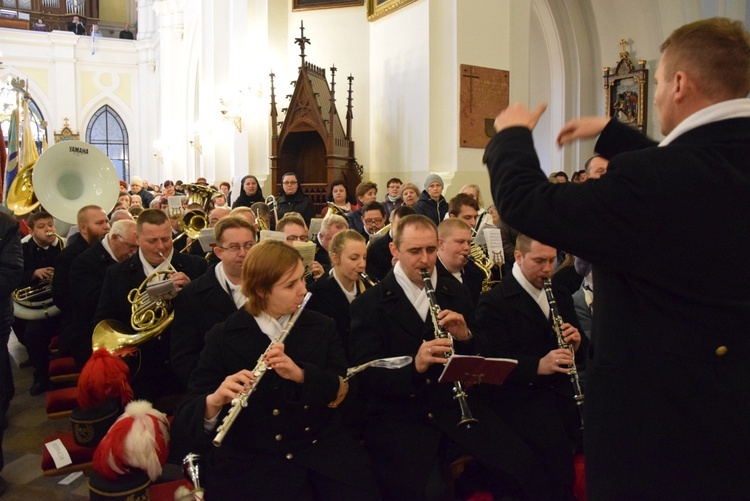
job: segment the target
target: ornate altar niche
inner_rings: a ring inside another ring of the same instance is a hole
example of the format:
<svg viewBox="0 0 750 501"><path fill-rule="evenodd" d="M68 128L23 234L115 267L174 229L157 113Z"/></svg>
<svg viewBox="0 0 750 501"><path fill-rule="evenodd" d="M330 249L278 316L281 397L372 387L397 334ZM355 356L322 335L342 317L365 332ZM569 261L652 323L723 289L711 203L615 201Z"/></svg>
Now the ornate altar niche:
<svg viewBox="0 0 750 501"><path fill-rule="evenodd" d="M285 116L283 121L278 121L273 74L271 74L271 124L272 128L271 155L271 174L274 196L282 195L281 178L285 172L295 172L299 177L303 191L311 197L319 214L325 206L328 185L338 179L344 180L349 195L353 197L357 184L361 182L362 169L355 159L355 145L351 135L352 125L352 76L347 77L348 87L346 129L342 125L335 103L336 67L330 67L331 76L330 87L324 69L306 61L305 46L311 42L304 35L304 27L301 22L300 37L294 40L300 47L301 63L297 80L293 82L294 90L287 108L281 109Z"/></svg>
<svg viewBox="0 0 750 501"><path fill-rule="evenodd" d="M628 42L622 38L619 43L621 47L620 58L613 71L610 67L603 67L603 74L605 94L605 107L608 117L617 117L618 121L625 123L645 134L647 127L647 107L648 71L645 60L638 60L638 68L634 65L626 48Z"/></svg>

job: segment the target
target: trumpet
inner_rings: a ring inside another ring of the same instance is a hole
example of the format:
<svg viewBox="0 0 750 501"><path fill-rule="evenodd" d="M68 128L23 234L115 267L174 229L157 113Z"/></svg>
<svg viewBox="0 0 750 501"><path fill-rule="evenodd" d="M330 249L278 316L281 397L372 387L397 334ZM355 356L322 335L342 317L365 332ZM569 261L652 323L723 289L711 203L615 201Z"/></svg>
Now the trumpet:
<svg viewBox="0 0 750 501"><path fill-rule="evenodd" d="M429 310L434 328L435 339L451 339L450 335L439 323L438 315L442 311L436 300L430 274L426 268L420 271L424 284L424 289L429 302ZM477 419L473 417L467 402L467 395L462 383L459 381L455 381L453 390L455 399L459 402L461 417L457 425L458 427L465 426L469 428L472 423L478 423ZM446 363L454 353L452 344L450 349L445 355Z"/></svg>
<svg viewBox="0 0 750 501"><path fill-rule="evenodd" d="M258 384L266 372L268 368L264 360L265 356L274 344L283 343L285 339L294 326L298 318L312 295L309 291L304 297L302 302L287 323L286 327L275 340L271 342L264 352L259 357L255 367L252 371L256 378L248 388L247 392L239 395L231 401L231 407L229 411L218 428L217 433L213 441L213 446L220 447L224 438L243 408L247 407L249 398L256 389Z"/></svg>
<svg viewBox="0 0 750 501"><path fill-rule="evenodd" d="M550 311L553 322L553 326L556 336L558 347L569 351L575 357L575 352L572 346L566 342L563 336L562 331L563 320L558 311L557 304L552 292L551 280L545 278L543 287L550 307ZM574 362L569 368L569 374L574 393L574 399L579 409L581 425L582 430L584 425L583 418L582 407L584 399L584 395L580 383L578 372Z"/></svg>

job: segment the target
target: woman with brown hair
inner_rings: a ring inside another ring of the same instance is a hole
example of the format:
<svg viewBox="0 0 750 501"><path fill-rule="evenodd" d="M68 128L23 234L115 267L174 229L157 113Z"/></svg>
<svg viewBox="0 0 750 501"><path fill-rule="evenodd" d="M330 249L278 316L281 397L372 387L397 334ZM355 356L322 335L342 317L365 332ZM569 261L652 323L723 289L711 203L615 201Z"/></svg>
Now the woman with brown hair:
<svg viewBox="0 0 750 501"><path fill-rule="evenodd" d="M242 292L248 299L245 306L216 326L206 336L206 345L189 384L189 397L177 413L172 429L172 442L193 451L206 453L205 470L206 494L214 499L376 499L377 490L365 451L341 427L338 411L327 406L336 399L347 364L333 320L309 310L302 311L284 343L274 343L302 302L306 292L302 259L298 251L280 242L268 241L254 246L246 255L242 275ZM248 400L248 406L238 415L219 448L210 446L218 425L229 410L232 400L248 390L256 378L253 370L261 356L268 369Z"/></svg>

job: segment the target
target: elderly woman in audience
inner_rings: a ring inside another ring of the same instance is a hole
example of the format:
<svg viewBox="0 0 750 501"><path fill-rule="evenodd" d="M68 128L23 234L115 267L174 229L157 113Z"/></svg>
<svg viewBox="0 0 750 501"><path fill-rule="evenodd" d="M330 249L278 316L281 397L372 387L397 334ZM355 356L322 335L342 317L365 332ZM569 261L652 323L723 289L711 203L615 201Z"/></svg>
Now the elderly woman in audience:
<svg viewBox="0 0 750 501"><path fill-rule="evenodd" d="M403 185L401 192L401 197L403 200L404 205L413 208L415 207L419 197L420 192L418 186L412 183L407 183Z"/></svg>
<svg viewBox="0 0 750 501"><path fill-rule="evenodd" d="M326 199L329 204L333 204L344 216L349 213L352 209L347 190L346 185L343 180L336 180L331 183L328 195ZM325 206L322 212L322 216L325 217L329 211L329 206Z"/></svg>

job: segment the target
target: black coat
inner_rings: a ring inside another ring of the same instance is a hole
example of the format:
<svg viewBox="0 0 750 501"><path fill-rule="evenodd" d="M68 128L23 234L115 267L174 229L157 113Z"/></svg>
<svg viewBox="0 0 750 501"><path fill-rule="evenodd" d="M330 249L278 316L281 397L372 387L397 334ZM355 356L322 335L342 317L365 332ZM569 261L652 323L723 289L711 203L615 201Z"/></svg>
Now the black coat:
<svg viewBox="0 0 750 501"><path fill-rule="evenodd" d="M367 246L367 259L366 270L368 275L374 279L381 280L392 270L392 261L393 257L389 245L393 240L389 231L389 233L375 240Z"/></svg>
<svg viewBox="0 0 750 501"><path fill-rule="evenodd" d="M183 384L187 387L190 375L196 367L201 352L205 344L204 339L207 332L215 325L226 320L230 315L238 310L232 298L220 285L215 275L215 266L211 266L205 273L189 284L180 292L174 300L174 307L175 317L172 328L170 355L172 369Z"/></svg>
<svg viewBox="0 0 750 501"><path fill-rule="evenodd" d="M550 184L541 170L529 130L518 126L501 131L489 143L485 155L490 174L493 195L503 219L519 231L592 262L595 279L596 306L592 329L593 357L587 367L585 451L589 497L598 499L651 498L669 499L690 498L736 499L746 496L750 463L750 341L746 319L750 318L750 233L740 230L750 226L750 118L734 118L696 127L662 148L627 126L612 121L603 129L595 150L610 160L606 176L580 184ZM711 280L696 280L693 273L697 235L710 235L712 243Z"/></svg>
<svg viewBox="0 0 750 501"><path fill-rule="evenodd" d="M252 195L248 195L241 189L237 198L231 205L232 209L239 207L251 207L254 203L259 202L265 202L265 198L263 196L262 191L259 186L256 193Z"/></svg>
<svg viewBox="0 0 750 501"><path fill-rule="evenodd" d="M287 212L296 212L300 214L305 221L306 224L309 228L311 219L316 216L316 211L312 199L303 193L301 187L292 195L287 195L285 194L277 198L276 197L277 210L279 221Z"/></svg>
<svg viewBox="0 0 750 501"><path fill-rule="evenodd" d="M154 399L180 390L181 386L177 381L170 365L170 326L160 335L139 345L139 356L127 358L131 364L131 382L136 398ZM138 252L123 262L108 268L101 291L100 299L92 323L92 329L102 320L116 320L130 327L131 306L127 298L130 291L139 287L146 278ZM206 260L184 254L174 252L171 263L178 272L184 272L193 281L206 271Z"/></svg>
<svg viewBox="0 0 750 501"><path fill-rule="evenodd" d="M414 209L416 213L424 215L431 219L437 226L444 220L449 209L449 205L445 198L441 195L439 200L436 201L430 197L426 190L423 190L419 197Z"/></svg>
<svg viewBox="0 0 750 501"><path fill-rule="evenodd" d="M55 257L54 272L54 278L52 286L52 291L55 305L65 313L70 310L72 304L72 298L70 288L70 274L73 261L90 246L79 232L68 239L66 247Z"/></svg>
<svg viewBox="0 0 750 501"><path fill-rule="evenodd" d="M304 310L285 341L285 353L304 370L305 380L301 385L282 378L271 370L267 371L227 434L220 449L210 445L216 431L204 432L205 397L219 387L226 376L244 369L252 370L270 343L268 336L261 331L253 317L243 308L212 329L206 337L206 344L196 369L191 376L188 396L177 412L171 430L174 452L179 458L186 450L206 453L206 480L215 499L293 499L311 471L339 482L342 487L358 492L350 499L358 499L362 496L371 497L376 490L365 451L340 428L338 411L327 407L336 397L339 386L339 376L344 374L347 364L332 320L312 311ZM353 494L344 490L333 497L341 500ZM230 408L228 404L219 415L219 424Z"/></svg>
<svg viewBox="0 0 750 501"><path fill-rule="evenodd" d="M365 440L387 499L423 498L431 466L437 462L440 445L446 441L454 443L460 452L472 456L499 476L510 476L520 483L524 482L532 454L519 438L482 403L475 393L470 392L468 402L472 412L480 421L469 429L456 427L461 413L453 396L453 385L437 383L443 366L434 365L423 374L417 373L413 362L402 369L367 369L358 376L368 395L367 422ZM391 272L380 283L364 292L351 305L352 324L351 353L355 365L379 358L408 355L414 357L423 341L435 338L430 315L421 319ZM440 307L463 313L470 321L473 307L467 291L455 281L439 279L436 289L436 297ZM473 342L455 342L456 353L475 354Z"/></svg>
<svg viewBox="0 0 750 501"><path fill-rule="evenodd" d="M91 320L95 315L106 273L108 267L116 263L104 247L101 241L97 241L74 260L71 267L70 280L71 299L76 306L70 311L69 320L71 324L71 329L66 330L61 338L61 349L74 357L78 365L82 367L91 355L91 337L92 331Z"/></svg>
<svg viewBox="0 0 750 501"><path fill-rule="evenodd" d="M449 271L445 267L439 258L436 262L436 266L438 271L438 276L451 280L463 285L468 292L474 305L476 305L482 292L482 284L485 275L476 265L470 262L464 266L462 273L463 282L461 282Z"/></svg>
<svg viewBox="0 0 750 501"><path fill-rule="evenodd" d="M49 246L46 250L38 245L33 237L22 244L23 249L24 267L24 275L22 285L23 287L31 285L39 281L32 278L34 272L39 268L54 267L54 260L61 251L60 242L55 246Z"/></svg>
<svg viewBox="0 0 750 501"><path fill-rule="evenodd" d="M350 303L336 280L330 273L326 273L325 275L307 286L309 292L313 293L308 303L307 307L312 311L316 311L329 317L334 319L341 342L347 355L349 354L350 326L351 327Z"/></svg>
<svg viewBox="0 0 750 501"><path fill-rule="evenodd" d="M23 270L23 253L18 222L7 214L0 212L0 415L4 418L15 392L11 364L7 346L14 318L12 292L21 285ZM2 469L4 462L2 453L0 453L0 469ZM3 437L3 430L0 428L0 444Z"/></svg>

